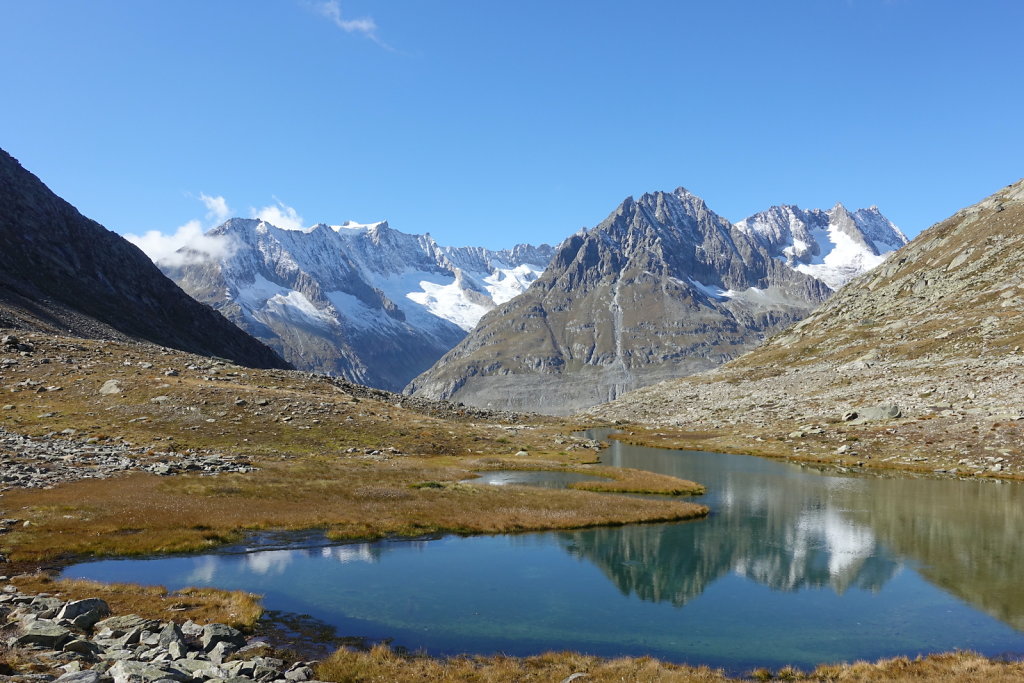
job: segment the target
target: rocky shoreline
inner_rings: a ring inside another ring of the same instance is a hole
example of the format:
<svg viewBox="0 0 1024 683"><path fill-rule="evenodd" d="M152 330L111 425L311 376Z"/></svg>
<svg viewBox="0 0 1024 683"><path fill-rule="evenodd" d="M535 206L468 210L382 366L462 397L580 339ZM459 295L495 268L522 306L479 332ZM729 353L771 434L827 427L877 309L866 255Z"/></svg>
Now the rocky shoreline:
<svg viewBox="0 0 1024 683"><path fill-rule="evenodd" d="M218 623L202 625L191 622L158 621L134 615L113 616L106 602L98 598L66 601L45 593L33 594L20 592L16 586L9 584L0 589L0 679L14 683L97 683L102 680L117 683L185 682L248 683L298 683L315 680L314 668L317 662L289 661L273 656L267 643L248 638L240 630Z"/></svg>

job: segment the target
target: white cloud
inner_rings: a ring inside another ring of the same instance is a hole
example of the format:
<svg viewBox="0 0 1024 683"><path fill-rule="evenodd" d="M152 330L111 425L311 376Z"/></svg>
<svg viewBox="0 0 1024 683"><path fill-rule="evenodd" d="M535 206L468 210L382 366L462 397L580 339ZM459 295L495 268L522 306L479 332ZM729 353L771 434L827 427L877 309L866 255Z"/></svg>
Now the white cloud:
<svg viewBox="0 0 1024 683"><path fill-rule="evenodd" d="M206 216L207 221L218 225L230 218L233 212L227 204L226 199L222 196L211 196L204 193L200 193L199 198L204 204L208 210Z"/></svg>
<svg viewBox="0 0 1024 683"><path fill-rule="evenodd" d="M234 240L228 236L205 234L209 229L220 225L229 219L234 213L223 196L200 193L198 199L206 206L205 220L192 219L169 234L163 231L151 230L141 235L131 234L123 235L127 240L141 249L152 260L160 266L175 267L193 263L222 260L231 256L237 247ZM303 230L303 219L294 208L288 206L274 197L276 203L259 209L250 208L250 215L282 229Z"/></svg>
<svg viewBox="0 0 1024 683"><path fill-rule="evenodd" d="M192 220L177 228L171 235L155 230L149 231L142 235L126 234L125 239L140 248L152 260L160 265L177 266L208 260L217 260L230 256L234 249L233 242L225 236L207 236L200 220ZM187 251L179 251L183 247L188 247Z"/></svg>
<svg viewBox="0 0 1024 683"><path fill-rule="evenodd" d="M259 209L251 208L250 213L251 217L259 219L279 228L289 230L301 230L304 228L303 219L294 208L288 206L275 197L276 204L263 207Z"/></svg>
<svg viewBox="0 0 1024 683"><path fill-rule="evenodd" d="M377 35L377 25L372 17L365 17L353 19L344 19L339 0L322 0L311 4L314 11L327 18L338 27L347 33L359 33L372 40L383 47L391 49L388 45L381 41Z"/></svg>

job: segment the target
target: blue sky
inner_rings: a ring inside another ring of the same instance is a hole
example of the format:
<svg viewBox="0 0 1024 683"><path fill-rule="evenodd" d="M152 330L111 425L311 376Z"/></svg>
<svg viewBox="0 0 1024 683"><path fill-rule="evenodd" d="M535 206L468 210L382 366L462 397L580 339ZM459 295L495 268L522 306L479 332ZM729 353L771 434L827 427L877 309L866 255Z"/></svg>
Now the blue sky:
<svg viewBox="0 0 1024 683"><path fill-rule="evenodd" d="M1019 77L1024 58L1024 1L846 0L585 1L269 0L92 0L0 0L0 145L86 214L121 234L206 229L225 215L273 215L300 223L388 220L401 231L431 233L443 244L501 247L524 241L556 243L580 227L597 224L626 196L684 185L732 221L781 202L826 209L839 200L851 208L875 204L910 235L1024 176L1024 96Z"/></svg>

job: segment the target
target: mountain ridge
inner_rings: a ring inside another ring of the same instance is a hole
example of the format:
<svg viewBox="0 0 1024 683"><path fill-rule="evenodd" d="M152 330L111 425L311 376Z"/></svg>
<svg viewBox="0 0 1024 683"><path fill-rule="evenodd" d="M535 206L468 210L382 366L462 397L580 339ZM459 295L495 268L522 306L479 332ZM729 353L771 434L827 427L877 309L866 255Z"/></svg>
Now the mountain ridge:
<svg viewBox="0 0 1024 683"><path fill-rule="evenodd" d="M300 369L322 372L383 389L398 390L461 340L486 310L516 294L532 281L550 258L551 246L519 245L507 250L441 246L428 234L410 234L395 230L386 222L332 225L321 223L302 230L286 230L257 219L232 218L208 232L201 244L219 240L219 253L208 253L186 246L172 260L160 262L161 268L195 298L216 308L238 326L270 345Z"/></svg>
<svg viewBox="0 0 1024 683"><path fill-rule="evenodd" d="M833 292L825 283L771 255L757 231L741 229L712 211L700 197L681 187L672 192L645 193L638 200L628 196L600 225L574 234L560 245L546 272L523 294L486 315L471 334L427 372L410 382L405 393L462 401L472 405L518 409L525 407L560 412L598 403L653 381L707 369L754 347L766 334L802 318Z"/></svg>
<svg viewBox="0 0 1024 683"><path fill-rule="evenodd" d="M5 151L0 150L0 265L0 326L39 331L69 333L88 338L138 339L202 355L223 357L243 365L281 369L290 367L270 349L228 323L218 313L194 301L165 276L136 246L80 213L76 208L52 192L44 183Z"/></svg>
<svg viewBox="0 0 1024 683"><path fill-rule="evenodd" d="M779 455L823 458L863 467L906 466L973 475L1024 471L1021 394L1024 383L1024 275L1024 183L1023 179L931 226L878 268L860 275L811 315L767 341L762 347L708 372L647 387L587 411L591 419L636 421L655 427L703 431L707 447Z"/></svg>

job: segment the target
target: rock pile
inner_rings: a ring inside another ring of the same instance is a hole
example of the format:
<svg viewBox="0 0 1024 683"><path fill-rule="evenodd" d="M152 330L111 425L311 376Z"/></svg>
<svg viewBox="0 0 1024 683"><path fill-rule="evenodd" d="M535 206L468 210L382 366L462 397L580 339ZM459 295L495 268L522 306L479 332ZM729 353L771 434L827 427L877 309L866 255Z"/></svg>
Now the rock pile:
<svg viewBox="0 0 1024 683"><path fill-rule="evenodd" d="M121 443L90 438L85 440L74 439L73 434L55 433L40 437L29 437L0 428L0 492L13 488L49 488L58 484L83 479L107 478L129 471L144 471L159 475L168 475L181 473L214 474L229 472L245 473L257 469L242 458L202 452L171 452L153 453Z"/></svg>
<svg viewBox="0 0 1024 683"><path fill-rule="evenodd" d="M227 625L163 622L132 615L111 616L109 607L103 600L95 598L67 602L44 594L33 595L20 593L15 585L6 585L0 593L0 642L16 652L18 661L31 662L32 673L17 671L0 679L20 683L58 681L62 683L148 683L156 681L236 683L298 683L314 680L313 662L287 663L282 659L266 655L267 645L257 642L249 643L243 633ZM41 668L54 673L34 673Z"/></svg>

